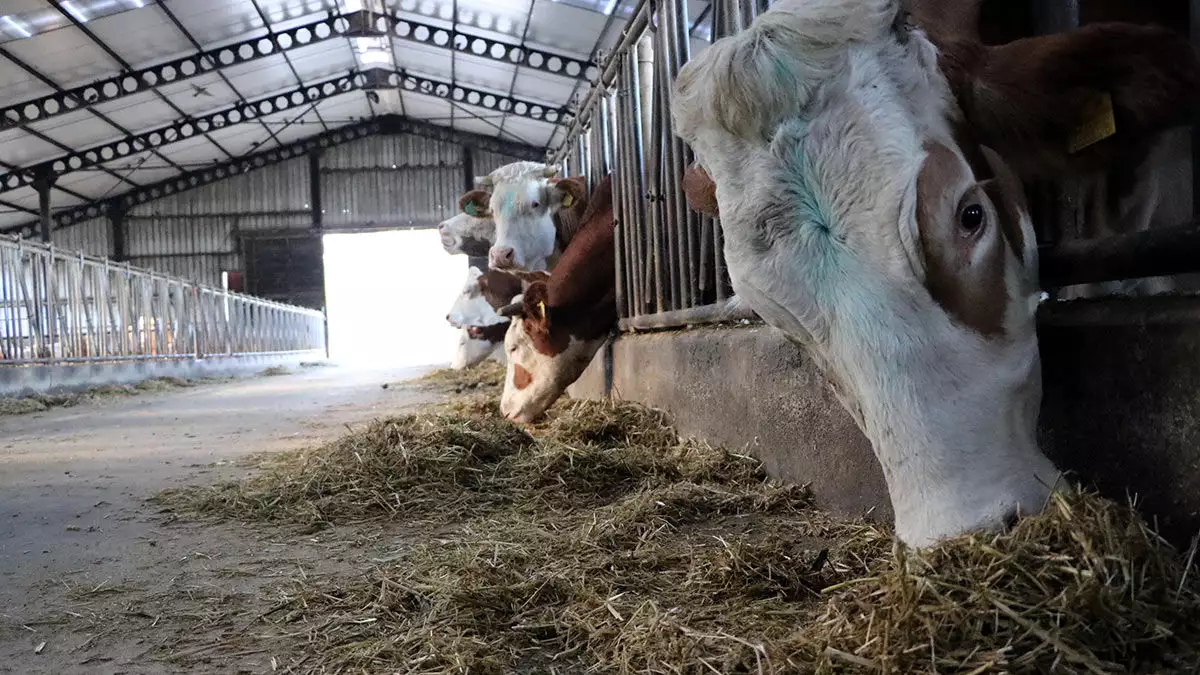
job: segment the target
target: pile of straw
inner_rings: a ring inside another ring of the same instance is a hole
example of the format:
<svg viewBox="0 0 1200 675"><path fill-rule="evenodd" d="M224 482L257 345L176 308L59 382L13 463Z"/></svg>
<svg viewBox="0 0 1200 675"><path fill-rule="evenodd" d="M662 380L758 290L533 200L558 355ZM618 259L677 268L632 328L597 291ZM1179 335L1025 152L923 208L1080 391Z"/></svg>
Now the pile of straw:
<svg viewBox="0 0 1200 675"><path fill-rule="evenodd" d="M405 384L415 384L424 388L451 394L478 393L499 395L502 390L506 367L490 359L482 362L473 367L460 370L456 370L448 368L436 370Z"/></svg>
<svg viewBox="0 0 1200 675"><path fill-rule="evenodd" d="M247 482L164 496L175 507L224 518L310 523L394 522L405 527L407 546L396 559L333 581L308 578L293 581L269 618L283 635L302 636L297 659L308 672L499 673L529 672L746 673L1054 673L1199 672L1200 585L1187 559L1158 538L1131 509L1086 492L1068 490L1056 496L1042 515L1024 520L1007 534L963 537L917 553L894 545L888 533L871 525L835 519L814 508L805 490L770 481L755 460L677 438L666 415L637 405L564 401L530 434L485 410L469 412L477 401L446 410L385 420L317 451L286 457Z"/></svg>
<svg viewBox="0 0 1200 675"><path fill-rule="evenodd" d="M40 394L24 397L0 397L0 416L41 412L53 408L71 407L87 403L103 403L116 399L150 393L160 393L195 386L196 381L172 377L158 377L140 381L133 385L103 385L76 392L53 394Z"/></svg>

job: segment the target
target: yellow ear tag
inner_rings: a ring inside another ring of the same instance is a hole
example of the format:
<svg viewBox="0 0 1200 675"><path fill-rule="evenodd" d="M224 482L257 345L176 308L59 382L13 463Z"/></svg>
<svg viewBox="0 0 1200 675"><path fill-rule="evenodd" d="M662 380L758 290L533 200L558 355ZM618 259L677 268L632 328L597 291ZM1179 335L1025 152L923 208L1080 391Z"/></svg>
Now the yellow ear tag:
<svg viewBox="0 0 1200 675"><path fill-rule="evenodd" d="M562 204L563 208L570 208L574 202L574 198L572 194L566 193L563 199Z"/></svg>
<svg viewBox="0 0 1200 675"><path fill-rule="evenodd" d="M545 305L544 301L539 301L538 306L541 317L544 318L546 317L546 312Z"/></svg>
<svg viewBox="0 0 1200 675"><path fill-rule="evenodd" d="M1117 132L1116 128L1111 95L1107 92L1100 92L1092 96L1085 102L1080 124L1072 133L1068 141L1068 153L1074 154L1094 144L1112 136Z"/></svg>

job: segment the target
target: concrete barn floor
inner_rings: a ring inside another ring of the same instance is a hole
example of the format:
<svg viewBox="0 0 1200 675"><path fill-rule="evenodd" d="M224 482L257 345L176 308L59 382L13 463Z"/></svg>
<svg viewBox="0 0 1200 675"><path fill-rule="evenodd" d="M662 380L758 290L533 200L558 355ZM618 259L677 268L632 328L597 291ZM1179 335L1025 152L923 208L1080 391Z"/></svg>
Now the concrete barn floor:
<svg viewBox="0 0 1200 675"><path fill-rule="evenodd" d="M369 545L353 546L353 537L331 530L308 536L240 525L203 525L174 520L143 500L163 489L247 475L238 459L257 452L299 448L338 436L351 426L437 400L437 395L394 384L429 370L415 369L368 372L322 367L92 404L0 418L0 673L58 673L271 672L288 666L286 654L273 654L268 641L235 651L216 648L271 608L262 599L271 582L297 575L335 574L348 555L356 560L371 553Z"/></svg>

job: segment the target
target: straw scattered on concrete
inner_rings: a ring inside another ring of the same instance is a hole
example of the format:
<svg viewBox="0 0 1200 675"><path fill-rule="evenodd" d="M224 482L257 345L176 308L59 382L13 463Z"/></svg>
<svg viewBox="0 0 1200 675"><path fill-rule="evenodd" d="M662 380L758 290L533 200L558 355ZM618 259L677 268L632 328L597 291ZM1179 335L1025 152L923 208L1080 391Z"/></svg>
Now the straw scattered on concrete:
<svg viewBox="0 0 1200 675"><path fill-rule="evenodd" d="M390 523L403 527L402 548L391 560L334 580L303 578L286 585L269 620L302 656L302 672L508 673L533 672L703 673L1069 673L1200 672L1200 583L1187 558L1157 538L1132 509L1085 492L1064 489L1044 512L1004 534L963 537L917 553L894 545L886 530L830 517L814 508L805 489L769 481L757 461L695 442L681 442L664 413L633 405L564 400L529 434L495 415L490 397L479 394L455 408L385 420L318 450L280 458L255 479L210 490L177 492L163 498L178 509L243 520Z"/></svg>
<svg viewBox="0 0 1200 675"><path fill-rule="evenodd" d="M492 393L499 395L503 387L505 367L498 362L488 359L470 368L458 370L447 368L435 370L421 377L409 381L404 384L415 384L420 387L450 394L479 393Z"/></svg>
<svg viewBox="0 0 1200 675"><path fill-rule="evenodd" d="M87 403L104 403L117 399L151 393L160 393L194 386L201 381L184 379L173 377L159 377L140 381L132 385L106 385L93 387L77 392L50 394L40 394L24 397L0 397L0 416L40 412L55 408L71 407Z"/></svg>

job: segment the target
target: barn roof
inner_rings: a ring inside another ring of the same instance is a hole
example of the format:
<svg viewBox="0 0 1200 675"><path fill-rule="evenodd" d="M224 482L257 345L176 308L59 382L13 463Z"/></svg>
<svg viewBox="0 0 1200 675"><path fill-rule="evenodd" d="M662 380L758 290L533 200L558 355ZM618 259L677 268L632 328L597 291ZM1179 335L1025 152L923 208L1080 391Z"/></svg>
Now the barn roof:
<svg viewBox="0 0 1200 675"><path fill-rule="evenodd" d="M236 171L295 155L319 143L388 128L487 144L510 154L529 154L559 145L606 51L615 45L638 0L5 0L0 15L0 232L37 219L39 181L50 182L52 207L69 222L127 195L153 199L160 187L185 189L189 181L217 171ZM687 0L695 41L707 41L711 32L709 0Z"/></svg>

